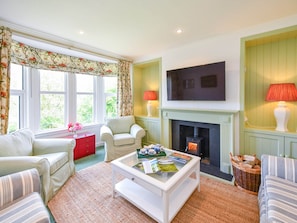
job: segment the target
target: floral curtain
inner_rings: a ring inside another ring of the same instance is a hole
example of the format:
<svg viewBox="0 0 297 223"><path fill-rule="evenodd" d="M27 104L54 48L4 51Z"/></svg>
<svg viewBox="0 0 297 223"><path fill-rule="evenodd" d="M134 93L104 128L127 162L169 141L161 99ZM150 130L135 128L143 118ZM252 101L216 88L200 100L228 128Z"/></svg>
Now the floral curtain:
<svg viewBox="0 0 297 223"><path fill-rule="evenodd" d="M8 122L9 105L10 85L10 66L11 44L11 38L12 34L9 28L4 27L0 27L0 134L7 134Z"/></svg>
<svg viewBox="0 0 297 223"><path fill-rule="evenodd" d="M82 73L94 75L118 75L118 63L107 63L89 60L87 59L75 57L57 53L36 48L30 46L13 40L11 44L11 62L18 64L40 69L52 70L69 72L76 73Z"/></svg>
<svg viewBox="0 0 297 223"><path fill-rule="evenodd" d="M118 81L118 115L121 116L132 115L133 113L132 96L131 83L129 71L130 69L130 64L128 61L124 61L120 60L118 66L119 64Z"/></svg>

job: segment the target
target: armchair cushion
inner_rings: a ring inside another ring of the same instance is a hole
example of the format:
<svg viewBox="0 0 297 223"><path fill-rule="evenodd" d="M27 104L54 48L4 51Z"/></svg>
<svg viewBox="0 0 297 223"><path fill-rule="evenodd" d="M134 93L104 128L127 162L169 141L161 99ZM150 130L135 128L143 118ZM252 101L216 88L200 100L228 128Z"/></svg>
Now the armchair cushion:
<svg viewBox="0 0 297 223"><path fill-rule="evenodd" d="M1 136L0 141L0 157L7 156L33 156L32 145L34 137L33 133L30 130L26 129L22 130L24 131L17 131L10 134L4 135Z"/></svg>
<svg viewBox="0 0 297 223"><path fill-rule="evenodd" d="M134 137L127 133L121 133L123 134L118 134L114 135L113 141L114 139L114 145L116 146L125 145L134 144L135 142L135 137Z"/></svg>
<svg viewBox="0 0 297 223"><path fill-rule="evenodd" d="M38 157L42 157L47 159L49 161L50 165L50 175L52 175L53 174L65 164L68 162L68 154L65 152L62 152L58 153L53 153L41 155L38 155Z"/></svg>
<svg viewBox="0 0 297 223"><path fill-rule="evenodd" d="M131 126L135 123L135 121L134 116L124 116L119 118L113 119L111 119L107 120L107 125L111 130L113 134L126 133L130 133Z"/></svg>

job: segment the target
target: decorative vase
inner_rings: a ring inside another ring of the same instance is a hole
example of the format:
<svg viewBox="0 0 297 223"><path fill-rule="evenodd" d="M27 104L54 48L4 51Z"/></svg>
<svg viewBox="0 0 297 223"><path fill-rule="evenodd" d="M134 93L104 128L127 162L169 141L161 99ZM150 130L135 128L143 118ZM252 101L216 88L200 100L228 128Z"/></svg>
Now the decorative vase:
<svg viewBox="0 0 297 223"><path fill-rule="evenodd" d="M73 131L73 137L76 138L77 136L77 132L75 131Z"/></svg>

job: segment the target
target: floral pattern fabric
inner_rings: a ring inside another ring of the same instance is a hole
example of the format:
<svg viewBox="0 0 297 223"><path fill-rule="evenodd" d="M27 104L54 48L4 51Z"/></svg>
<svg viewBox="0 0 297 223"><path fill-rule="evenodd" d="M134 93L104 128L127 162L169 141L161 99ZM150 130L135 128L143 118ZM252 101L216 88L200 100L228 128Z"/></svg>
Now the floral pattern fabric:
<svg viewBox="0 0 297 223"><path fill-rule="evenodd" d="M11 45L11 38L12 34L9 28L4 27L0 27L0 134L7 134L8 122L9 103L10 87L10 67Z"/></svg>
<svg viewBox="0 0 297 223"><path fill-rule="evenodd" d="M57 53L40 49L35 48L30 46L13 40L11 44L11 49L12 53L11 58L11 62L18 64L35 68L40 69L69 72L76 73L82 73L94 75L118 75L118 63L107 63L95 61L90 60Z"/></svg>
<svg viewBox="0 0 297 223"><path fill-rule="evenodd" d="M131 85L131 81L129 72L130 68L130 63L126 61L121 60L119 63L118 83L118 88L117 86L118 92L118 114L119 116L123 116L132 115L133 113L132 94Z"/></svg>

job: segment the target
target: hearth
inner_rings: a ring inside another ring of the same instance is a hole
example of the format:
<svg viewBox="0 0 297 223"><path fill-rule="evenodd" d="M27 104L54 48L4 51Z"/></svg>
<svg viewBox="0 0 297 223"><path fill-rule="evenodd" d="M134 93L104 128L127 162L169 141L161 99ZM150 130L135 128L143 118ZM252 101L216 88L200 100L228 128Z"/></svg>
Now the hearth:
<svg viewBox="0 0 297 223"><path fill-rule="evenodd" d="M220 125L216 124L203 123L197 122L186 121L176 120L172 120L172 147L173 149L201 157L201 171L210 174L220 177L225 174L220 171Z"/></svg>

